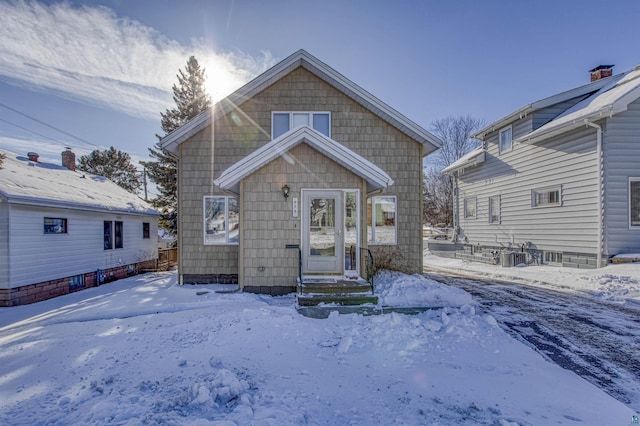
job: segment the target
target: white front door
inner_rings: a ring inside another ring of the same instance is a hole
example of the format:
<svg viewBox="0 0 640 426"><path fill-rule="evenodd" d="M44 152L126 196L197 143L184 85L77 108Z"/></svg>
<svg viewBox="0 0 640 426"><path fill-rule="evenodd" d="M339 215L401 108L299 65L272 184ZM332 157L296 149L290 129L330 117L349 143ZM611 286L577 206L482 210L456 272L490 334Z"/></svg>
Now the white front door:
<svg viewBox="0 0 640 426"><path fill-rule="evenodd" d="M327 190L304 190L302 208L302 253L303 273L312 274L340 274L344 273L343 196L343 191Z"/></svg>

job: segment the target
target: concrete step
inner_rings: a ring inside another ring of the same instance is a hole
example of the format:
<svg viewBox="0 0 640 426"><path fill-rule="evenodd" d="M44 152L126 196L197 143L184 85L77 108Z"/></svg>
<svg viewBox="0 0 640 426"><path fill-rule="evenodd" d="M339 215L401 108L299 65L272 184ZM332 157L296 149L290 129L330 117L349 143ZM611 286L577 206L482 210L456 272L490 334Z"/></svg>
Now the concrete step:
<svg viewBox="0 0 640 426"><path fill-rule="evenodd" d="M368 304L378 304L378 297L374 295L363 293L352 293L350 294L299 294L297 298L299 306L316 306L320 304L332 304L346 306L352 306Z"/></svg>
<svg viewBox="0 0 640 426"><path fill-rule="evenodd" d="M339 294L362 293L371 292L371 287L369 283L365 281L355 280L338 280L334 282L314 282L305 280L299 287L301 294Z"/></svg>

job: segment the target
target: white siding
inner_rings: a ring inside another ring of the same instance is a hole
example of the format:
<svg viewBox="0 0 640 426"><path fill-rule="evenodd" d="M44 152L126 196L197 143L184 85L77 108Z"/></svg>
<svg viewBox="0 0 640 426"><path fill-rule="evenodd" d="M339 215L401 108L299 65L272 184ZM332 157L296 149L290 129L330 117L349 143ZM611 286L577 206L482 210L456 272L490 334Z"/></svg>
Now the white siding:
<svg viewBox="0 0 640 426"><path fill-rule="evenodd" d="M477 197L477 218L467 220L461 215L459 222L468 243L490 246L508 246L510 242L516 246L529 241L533 244L531 248L586 253L595 253L597 249L597 209L596 187L597 164L595 150L596 130L589 128L575 131L562 137L531 145L515 144L512 151L498 155L498 139L497 132L489 136L486 142L488 150L485 163L476 168L468 169L459 179L459 198L461 207L465 197ZM531 207L531 190L554 187L562 185L562 207ZM488 201L489 196L501 196L501 220L499 224L489 224ZM513 125L515 139L531 125L531 120L520 120Z"/></svg>
<svg viewBox="0 0 640 426"><path fill-rule="evenodd" d="M9 209L6 201L7 200L0 196L0 289L5 289L9 288L9 264L8 260L9 254L8 248L9 240Z"/></svg>
<svg viewBox="0 0 640 426"><path fill-rule="evenodd" d="M153 216L146 216L89 212L61 209L23 206L14 204L9 206L9 218L11 226L9 230L10 248L9 260L10 266L9 287L13 288L21 286L80 274L107 268L130 264L157 257L157 219ZM104 220L115 221L122 221L124 225L124 243L122 249L103 250L103 224ZM68 234L44 234L43 225L44 217L67 218ZM150 239L142 239L142 222L150 222Z"/></svg>
<svg viewBox="0 0 640 426"><path fill-rule="evenodd" d="M607 121L604 136L605 185L605 228L606 232L605 255L614 255L624 253L635 253L640 252L640 229L629 229L629 222L628 177L640 177L640 99L630 104L627 111L616 115Z"/></svg>

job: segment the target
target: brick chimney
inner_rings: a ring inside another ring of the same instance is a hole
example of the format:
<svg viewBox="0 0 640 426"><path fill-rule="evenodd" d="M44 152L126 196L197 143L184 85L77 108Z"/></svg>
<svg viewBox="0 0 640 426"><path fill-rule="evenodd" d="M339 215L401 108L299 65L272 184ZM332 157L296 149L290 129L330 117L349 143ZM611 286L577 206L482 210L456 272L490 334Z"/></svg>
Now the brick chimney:
<svg viewBox="0 0 640 426"><path fill-rule="evenodd" d="M28 152L27 154L28 160L34 162L38 162L39 156L39 154L35 152Z"/></svg>
<svg viewBox="0 0 640 426"><path fill-rule="evenodd" d="M608 77L612 76L612 69L614 65L599 65L599 66L591 70L590 69L591 77L591 82L592 82Z"/></svg>
<svg viewBox="0 0 640 426"><path fill-rule="evenodd" d="M62 152L62 166L67 168L72 171L76 171L76 158L75 153L72 152L72 148L70 147L66 147L66 150Z"/></svg>

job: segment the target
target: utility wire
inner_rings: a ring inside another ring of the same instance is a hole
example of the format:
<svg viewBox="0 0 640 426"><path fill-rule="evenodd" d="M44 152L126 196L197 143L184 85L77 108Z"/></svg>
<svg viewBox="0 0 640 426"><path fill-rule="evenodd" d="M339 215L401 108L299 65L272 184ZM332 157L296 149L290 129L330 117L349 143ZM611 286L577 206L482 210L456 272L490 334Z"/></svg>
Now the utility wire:
<svg viewBox="0 0 640 426"><path fill-rule="evenodd" d="M27 114L17 110L7 105L0 102L0 106L1 106L16 113L34 121L45 126L64 134L86 144L90 145L96 148L101 148L101 147L86 140L65 131L49 124Z"/></svg>
<svg viewBox="0 0 640 426"><path fill-rule="evenodd" d="M29 129L21 126L12 122L8 121L4 119L0 118L0 121L34 134L52 141L64 147L68 146L69 144L68 143L64 143L60 141L47 136Z"/></svg>

